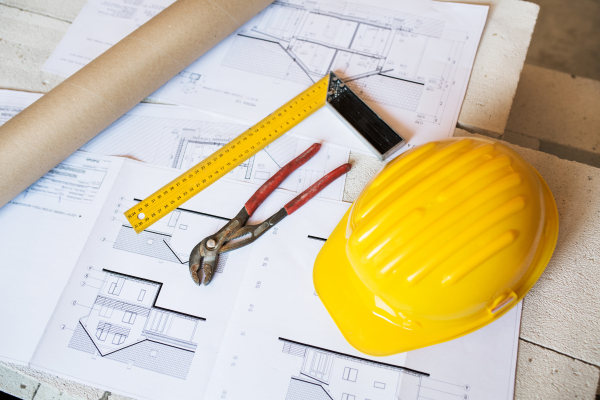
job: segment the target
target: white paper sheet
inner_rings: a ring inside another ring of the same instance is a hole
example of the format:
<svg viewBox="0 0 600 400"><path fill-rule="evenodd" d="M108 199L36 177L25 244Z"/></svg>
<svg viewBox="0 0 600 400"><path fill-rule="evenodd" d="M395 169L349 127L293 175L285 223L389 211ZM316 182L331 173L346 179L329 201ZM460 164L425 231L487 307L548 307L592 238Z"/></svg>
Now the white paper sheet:
<svg viewBox="0 0 600 400"><path fill-rule="evenodd" d="M152 96L174 103L197 107L255 122L270 113L331 70L341 75L365 101L409 142L403 150L429 141L451 136L454 131L488 10L487 6L427 1L378 1L283 0L275 2L238 31L188 67ZM124 0L109 2L90 0L45 66L45 70L65 76L70 75L135 28L145 17L144 10L168 6L172 0L141 0L134 5ZM347 131L349 147L364 148L330 112L321 110L312 118L314 126L327 131Z"/></svg>
<svg viewBox="0 0 600 400"><path fill-rule="evenodd" d="M487 15L488 6L418 1L322 1L277 1L208 53L190 66L153 95L157 98L223 113L229 113L252 120L262 118L331 70L341 75L351 88L408 141L409 147L453 135L476 51Z"/></svg>
<svg viewBox="0 0 600 400"><path fill-rule="evenodd" d="M447 343L389 357L370 357L355 350L346 342L316 295L312 281L312 264L324 241L347 209L347 205L324 201L308 203L302 223L294 224L294 230L281 230L275 235L269 235L254 245L222 347L210 383L207 398L222 398L230 400L257 398L266 399L326 399L345 400L366 399L381 400L512 399L513 395L521 304L494 323L474 333Z"/></svg>
<svg viewBox="0 0 600 400"><path fill-rule="evenodd" d="M230 316L251 247L244 248L221 257L217 272L210 285L198 287L192 282L186 261L193 246L206 236L213 233L238 213L244 202L257 190L254 185L222 179L186 203L184 209L178 209L141 234L136 234L123 216L124 211L155 190L156 183L173 179L178 171L126 160L94 228L90 235L30 365L118 393L139 398L160 399L168 398L187 399L203 398L217 353ZM284 190L277 190L259 207L250 222L264 220L293 198L294 194ZM303 217L299 211L278 225L276 229L283 229Z"/></svg>
<svg viewBox="0 0 600 400"><path fill-rule="evenodd" d="M476 399L513 399L514 395L520 324L522 308L522 301L516 307L497 321L464 337L448 342L409 352L405 364L409 368L417 370L424 370L431 374L429 379L422 381L419 395L424 398L441 399L451 398ZM451 393L460 397L451 396L447 397L444 393Z"/></svg>
<svg viewBox="0 0 600 400"><path fill-rule="evenodd" d="M43 70L67 77L71 75L150 19L155 15L174 2L174 0L90 0L84 7L69 29L66 35L44 65Z"/></svg>
<svg viewBox="0 0 600 400"><path fill-rule="evenodd" d="M0 89L0 125L16 115L17 114L43 95L40 94L9 90L4 90Z"/></svg>
<svg viewBox="0 0 600 400"><path fill-rule="evenodd" d="M170 181L179 171L118 158L96 157L122 164L104 183L113 183L108 194L106 186L95 194L95 202L103 192L106 200L91 231L71 229L68 234L80 237L72 241L74 250L87 238L66 284L67 267L75 252L62 249L66 259L53 255L55 262L63 262L62 280L51 286L52 295L61 296L47 325L41 317L35 324L46 328L29 365L117 393L148 399L174 398L279 399L321 394L322 398L352 400L352 396L371 399L426 398L441 400L452 397L498 399L511 399L514 383L520 307L488 327L450 343L385 358L373 358L355 351L343 338L316 295L312 283L312 264L323 242L350 205L326 199L314 199L280 223L254 244L222 257L214 280L208 287L197 287L191 280L185 260L193 245L232 218L255 190L255 185L222 179L143 233L135 235L122 212L155 190L156 181ZM276 190L260 207L249 222L263 221L294 196L287 190ZM73 179L72 172L81 174L93 157L87 153L75 154L87 160L77 165L70 159L53 174ZM19 312L13 317L18 324L28 324L21 315L46 301L47 291L42 297L11 309ZM37 198L59 203L67 197L43 194L31 189L30 205ZM55 220L48 223L51 243L63 241ZM84 201L94 194L94 188L86 188L77 204L97 204ZM28 278L22 270L12 269L13 279ZM22 337L24 328L16 324L15 332ZM331 367L312 364L318 358ZM8 217L17 213L8 209ZM14 243L12 238L2 243Z"/></svg>
<svg viewBox="0 0 600 400"><path fill-rule="evenodd" d="M139 104L81 148L83 150L98 154L124 156L149 163L178 169L187 170L249 127L244 121L184 107L152 104ZM291 175L279 187L298 194L337 167L348 162L350 150L365 153L365 149L353 149L347 146L346 139L348 133L344 128L331 131L312 129L312 122L297 127L245 162L229 174L228 178L257 185L261 185L284 165L303 152L312 144L318 142L322 144L321 151ZM0 123L4 122L38 99L42 95L16 91L0 90ZM342 200L345 181L345 176L320 193L319 197Z"/></svg>
<svg viewBox="0 0 600 400"><path fill-rule="evenodd" d="M82 152L76 152L6 205L0 209L0 253L2 257L0 272L0 291L2 298L0 305L0 320L4 329L0 329L0 359L24 364L29 362L49 320L77 259L123 161L119 159Z"/></svg>
<svg viewBox="0 0 600 400"><path fill-rule="evenodd" d="M148 163L185 170L189 169L248 128L249 126L237 120L183 107L149 104L140 104L126 114L81 148L90 152L113 155L124 155ZM299 193L329 172L348 161L350 149L344 145L344 138L340 135L329 135L336 143L329 142L320 137L321 130L314 132L305 127L297 127L242 164L229 174L228 178L258 185L262 184L288 162L299 155L315 142L322 142L322 148L316 155L283 182L280 188ZM339 180L318 195L320 197L342 200L345 178Z"/></svg>

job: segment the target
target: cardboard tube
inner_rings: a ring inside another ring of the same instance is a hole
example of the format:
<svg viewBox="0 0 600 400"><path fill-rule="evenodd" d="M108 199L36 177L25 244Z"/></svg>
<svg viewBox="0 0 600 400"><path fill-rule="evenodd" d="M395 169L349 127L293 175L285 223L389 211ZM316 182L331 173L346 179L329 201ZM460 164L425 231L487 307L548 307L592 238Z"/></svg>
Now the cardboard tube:
<svg viewBox="0 0 600 400"><path fill-rule="evenodd" d="M267 6L271 0L178 0L37 101L0 127L0 207L5 204L129 110Z"/></svg>

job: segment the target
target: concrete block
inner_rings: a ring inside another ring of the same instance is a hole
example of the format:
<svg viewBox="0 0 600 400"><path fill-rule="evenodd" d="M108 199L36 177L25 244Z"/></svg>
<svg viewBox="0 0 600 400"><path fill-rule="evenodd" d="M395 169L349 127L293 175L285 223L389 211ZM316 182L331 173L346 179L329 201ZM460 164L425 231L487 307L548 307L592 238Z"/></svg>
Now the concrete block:
<svg viewBox="0 0 600 400"><path fill-rule="evenodd" d="M535 167L549 185L557 204L560 225L557 245L551 261L537 283L525 298L523 309L520 337L534 343L600 367L600 217L600 169L575 162L560 159L552 155L524 148L504 142L516 151ZM468 132L457 129L454 136L471 136Z"/></svg>
<svg viewBox="0 0 600 400"><path fill-rule="evenodd" d="M72 22L86 3L87 0L52 1L51 2L44 0L3 0L1 3L24 10L62 20L68 22Z"/></svg>
<svg viewBox="0 0 600 400"><path fill-rule="evenodd" d="M80 398L74 397L64 392L60 391L54 387L47 384L40 384L38 389L33 400L80 400Z"/></svg>
<svg viewBox="0 0 600 400"><path fill-rule="evenodd" d="M534 150L540 150L540 141L539 139L528 136L518 133L510 131L506 131L500 138L503 140L512 144L515 144L521 147L528 148Z"/></svg>
<svg viewBox="0 0 600 400"><path fill-rule="evenodd" d="M552 259L538 282L524 300L521 337L579 359L600 366L600 186L600 169L526 149L518 151L537 168L552 190L558 207L560 222L560 228L558 242Z"/></svg>
<svg viewBox="0 0 600 400"><path fill-rule="evenodd" d="M588 151L583 149L540 140L539 150L556 156L560 158L587 164L595 167L600 168L600 153L593 151Z"/></svg>
<svg viewBox="0 0 600 400"><path fill-rule="evenodd" d="M36 380L17 371L5 365L0 365L0 391L7 393L19 398L23 399L32 400L40 384Z"/></svg>
<svg viewBox="0 0 600 400"><path fill-rule="evenodd" d="M33 381L41 385L40 389L45 387L42 396L63 396L57 398L63 400L69 400L73 399L82 400L97 400L102 397L104 390L99 389L65 379L49 373L20 365L5 363L1 363L0 368L5 368L10 369L18 373L26 376ZM109 400L116 400L112 395ZM41 400L36 397L33 400ZM54 391L49 390L53 387ZM48 398L53 400L53 397ZM45 398L40 398L44 400Z"/></svg>
<svg viewBox="0 0 600 400"><path fill-rule="evenodd" d="M508 122L507 131L523 134L540 140L540 149L565 158L581 157L581 162L592 163L596 166L600 166L600 114L597 109L600 102L600 82L564 73L530 65L525 65ZM566 147L562 150L558 145Z"/></svg>
<svg viewBox="0 0 600 400"><path fill-rule="evenodd" d="M515 94L539 10L539 6L525 1L511 0L475 0L468 3L485 4L490 6L488 18L477 54L463 105L458 120L459 124L468 128L486 131L500 135L504 132Z"/></svg>
<svg viewBox="0 0 600 400"><path fill-rule="evenodd" d="M65 34L70 25L70 23L20 10L0 4L0 88L45 93L62 81L64 78L41 71L41 67Z"/></svg>
<svg viewBox="0 0 600 400"><path fill-rule="evenodd" d="M352 166L351 170L347 173L344 191L343 201L351 202L355 201L362 190L374 175L376 174L385 166L386 162L383 162L372 156L359 153L350 152L349 162Z"/></svg>
<svg viewBox="0 0 600 400"><path fill-rule="evenodd" d="M515 394L515 400L558 400L571 399L594 400L597 386L600 376L600 370L593 366L530 343L520 340L517 367Z"/></svg>
<svg viewBox="0 0 600 400"><path fill-rule="evenodd" d="M600 42L600 3L596 0L579 0L575 1L555 0L531 0L541 6L537 25L532 37L531 45L525 63L544 67L597 80L600 80L600 53L598 49Z"/></svg>

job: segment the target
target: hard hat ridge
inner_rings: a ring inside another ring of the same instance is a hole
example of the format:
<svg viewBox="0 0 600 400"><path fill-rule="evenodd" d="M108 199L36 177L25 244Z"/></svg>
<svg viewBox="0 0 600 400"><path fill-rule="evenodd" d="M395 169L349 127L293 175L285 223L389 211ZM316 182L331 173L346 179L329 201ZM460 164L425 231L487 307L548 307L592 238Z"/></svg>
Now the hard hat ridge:
<svg viewBox="0 0 600 400"><path fill-rule="evenodd" d="M409 151L388 164L367 186L321 251L315 265L314 279L318 294L342 331L350 325L355 330L361 322L388 321L378 329L390 332L390 343L371 342L362 325L360 338L344 334L350 342L367 353L388 354L451 339L470 332L496 319L510 309L529 290L546 265L554 248L558 227L557 213L553 198L545 183L533 168L511 149L492 140L455 138L429 143ZM333 298L332 287L327 285L332 273L324 273L322 265L336 263L335 271L345 276L354 293L353 306L364 311L350 314L341 311L346 307ZM406 336L410 329L422 330L419 337ZM343 320L350 315L363 315L365 319L355 317Z"/></svg>

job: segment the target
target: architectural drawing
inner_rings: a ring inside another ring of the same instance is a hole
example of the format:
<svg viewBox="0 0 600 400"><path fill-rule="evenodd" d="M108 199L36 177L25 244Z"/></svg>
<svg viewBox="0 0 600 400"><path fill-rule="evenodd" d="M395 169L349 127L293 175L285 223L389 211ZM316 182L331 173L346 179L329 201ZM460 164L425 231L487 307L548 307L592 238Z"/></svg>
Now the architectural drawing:
<svg viewBox="0 0 600 400"><path fill-rule="evenodd" d="M82 150L109 155L125 155L146 162L167 167L184 168L191 168L191 162L201 154L205 157L244 131L248 127L241 124L190 119L171 118L167 117L171 112L170 107L151 105L143 105L140 109L151 115L126 114L81 148Z"/></svg>
<svg viewBox="0 0 600 400"><path fill-rule="evenodd" d="M197 73L191 72L184 70L179 73L174 79L179 79L183 87L182 89L185 94L196 93L198 88L203 83L202 75Z"/></svg>
<svg viewBox="0 0 600 400"><path fill-rule="evenodd" d="M144 116L127 114L81 148L91 152L109 155L125 155L141 161L183 170L189 169L220 148L249 127L244 125L231 123ZM228 178L260 185L287 163L307 149L315 140L296 135L288 134L277 140L254 156L244 162L229 173ZM294 173L281 187L299 193L338 166L348 161L349 153L348 149L324 143L322 148L316 156ZM319 197L341 200L343 191L344 177L320 193Z"/></svg>
<svg viewBox="0 0 600 400"><path fill-rule="evenodd" d="M300 369L297 375L291 377L287 395L285 400L301 400L310 398L316 400L355 400L359 399L380 400L417 400L419 386L423 377L427 378L428 374L389 364L369 360L285 339L279 338L283 343L282 352L301 358ZM402 397L400 390L402 381L403 388ZM408 395L411 391L414 395Z"/></svg>
<svg viewBox="0 0 600 400"><path fill-rule="evenodd" d="M162 283L122 274L103 269L104 277L94 303L88 314L80 319L68 346L73 349L93 354L95 358L99 357L127 364L129 369L133 366L182 379L186 379L197 345L194 338L201 322L206 319L181 313L156 306Z"/></svg>
<svg viewBox="0 0 600 400"><path fill-rule="evenodd" d="M261 185L282 167L309 147L315 141L292 135L285 135L240 165L230 173L229 178ZM216 151L232 139L233 135L225 135L202 130L165 128L178 137L170 154L171 167L186 170L192 167ZM338 166L347 162L349 152L345 149L328 145L324 145L322 150L308 163L297 170L295 181L288 180L280 187L299 193ZM319 194L319 197L339 199L340 190L344 188L337 182L333 188Z"/></svg>
<svg viewBox="0 0 600 400"><path fill-rule="evenodd" d="M0 125L4 123L17 114L22 111L25 107L21 107L15 106L10 105L0 104Z"/></svg>
<svg viewBox="0 0 600 400"><path fill-rule="evenodd" d="M22 193L22 197L35 196L40 196L53 198L57 203L68 202L73 202L87 204L93 203L99 190L102 185L107 173L106 161L101 161L98 157L77 153L70 158L60 163L30 186Z"/></svg>
<svg viewBox="0 0 600 400"><path fill-rule="evenodd" d="M344 2L322 1L300 1L283 0L275 2L263 11L251 26L245 26L236 37L221 65L273 78L291 81L305 85L311 84L331 71L342 76L351 88L365 100L412 112L422 122L440 124L441 119L467 36L466 32L446 30L444 21L386 9Z"/></svg>
<svg viewBox="0 0 600 400"><path fill-rule="evenodd" d="M436 400L457 399L468 400L469 386L453 384L430 378L430 374L407 368L354 356L282 338L278 339L283 343L282 352L301 359L298 364L299 372L291 377L285 400L389 400Z"/></svg>
<svg viewBox="0 0 600 400"><path fill-rule="evenodd" d="M137 234L129 224L122 224L112 248L151 257L178 264L187 264L190 251L197 242L219 230L219 229L231 219L223 217L180 208L178 208L167 217L157 222L149 229ZM227 259L227 252L218 258L217 273L223 272Z"/></svg>

